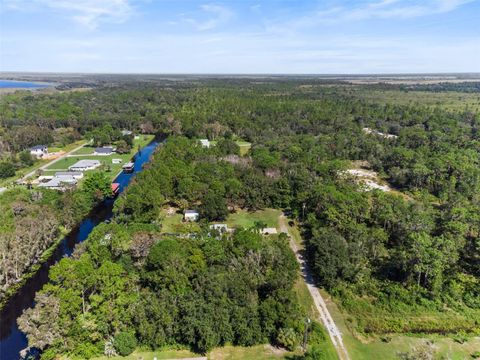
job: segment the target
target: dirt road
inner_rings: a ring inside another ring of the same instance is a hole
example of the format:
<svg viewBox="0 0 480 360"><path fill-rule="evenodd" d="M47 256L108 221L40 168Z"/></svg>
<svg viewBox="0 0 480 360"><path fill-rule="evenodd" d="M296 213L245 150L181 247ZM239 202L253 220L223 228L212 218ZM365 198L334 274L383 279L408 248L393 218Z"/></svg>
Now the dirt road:
<svg viewBox="0 0 480 360"><path fill-rule="evenodd" d="M321 320L328 332L332 342L336 350L340 360L350 360L348 353L343 343L342 335L333 320L329 312L325 302L314 282L313 277L305 260L302 253L298 248L293 238L288 231L287 223L287 219L284 215L280 215L279 221L280 231L289 235L290 241L290 246L295 255L297 260L300 265L303 277L319 314Z"/></svg>

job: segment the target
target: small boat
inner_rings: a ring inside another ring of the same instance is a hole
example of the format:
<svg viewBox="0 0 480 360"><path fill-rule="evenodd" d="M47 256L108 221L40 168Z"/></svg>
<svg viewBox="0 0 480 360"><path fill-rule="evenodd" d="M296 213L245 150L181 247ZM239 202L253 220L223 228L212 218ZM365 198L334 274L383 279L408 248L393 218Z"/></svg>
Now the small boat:
<svg viewBox="0 0 480 360"><path fill-rule="evenodd" d="M130 173L134 171L134 164L133 162L129 162L125 164L122 167L124 173Z"/></svg>
<svg viewBox="0 0 480 360"><path fill-rule="evenodd" d="M112 183L111 186L112 195L110 196L114 197L118 195L119 193L120 188L120 184L118 183Z"/></svg>

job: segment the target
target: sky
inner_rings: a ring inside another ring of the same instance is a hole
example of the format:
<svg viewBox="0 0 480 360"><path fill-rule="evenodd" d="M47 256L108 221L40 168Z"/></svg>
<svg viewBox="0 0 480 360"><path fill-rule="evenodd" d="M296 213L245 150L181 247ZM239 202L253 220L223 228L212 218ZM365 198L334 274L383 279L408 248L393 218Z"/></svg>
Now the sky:
<svg viewBox="0 0 480 360"><path fill-rule="evenodd" d="M362 74L468 72L480 72L480 0L326 0L322 1L290 0L232 0L224 1L194 0L0 0L0 71L122 73L283 74Z"/></svg>

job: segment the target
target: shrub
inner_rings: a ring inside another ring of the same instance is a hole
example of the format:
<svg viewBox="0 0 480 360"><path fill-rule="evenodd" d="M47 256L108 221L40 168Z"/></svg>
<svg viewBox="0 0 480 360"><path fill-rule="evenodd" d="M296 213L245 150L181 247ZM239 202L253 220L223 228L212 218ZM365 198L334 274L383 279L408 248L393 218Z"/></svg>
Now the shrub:
<svg viewBox="0 0 480 360"><path fill-rule="evenodd" d="M293 329L291 328L281 328L279 332L277 338L277 340L278 344L286 348L287 350L292 351L295 349L298 344L298 339L297 335Z"/></svg>
<svg viewBox="0 0 480 360"><path fill-rule="evenodd" d="M305 354L304 359L307 360L328 360L329 358L328 354L325 351L322 347L318 345L313 345Z"/></svg>
<svg viewBox="0 0 480 360"><path fill-rule="evenodd" d="M137 346L137 342L136 338L134 334L130 332L121 332L115 336L114 341L114 346L117 353L123 356L126 356L132 353L136 347Z"/></svg>
<svg viewBox="0 0 480 360"><path fill-rule="evenodd" d="M14 165L8 162L0 162L0 179L2 179L14 176L15 174L15 169Z"/></svg>
<svg viewBox="0 0 480 360"><path fill-rule="evenodd" d="M311 326L308 337L308 343L311 345L318 345L324 343L327 339L327 335L322 325L315 321L313 321L311 325Z"/></svg>

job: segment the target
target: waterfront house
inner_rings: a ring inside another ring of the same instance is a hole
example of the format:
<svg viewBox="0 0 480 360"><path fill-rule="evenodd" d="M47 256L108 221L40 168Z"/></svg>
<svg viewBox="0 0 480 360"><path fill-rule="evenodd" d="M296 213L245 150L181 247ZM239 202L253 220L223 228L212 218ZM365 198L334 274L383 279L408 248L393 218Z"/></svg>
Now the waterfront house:
<svg viewBox="0 0 480 360"><path fill-rule="evenodd" d="M74 171L67 171L63 172L57 172L55 173L55 177L60 178L67 178L67 179L71 178L77 180L82 179L84 175L83 174L82 172Z"/></svg>
<svg viewBox="0 0 480 360"><path fill-rule="evenodd" d="M98 147L100 148L95 148L94 153L94 155L106 155L104 156L111 155L114 151L115 150L111 147Z"/></svg>
<svg viewBox="0 0 480 360"><path fill-rule="evenodd" d="M71 171L81 171L81 172L95 169L101 165L100 161L96 160L81 160L76 163L70 166L69 169Z"/></svg>
<svg viewBox="0 0 480 360"><path fill-rule="evenodd" d="M75 186L77 184L77 180L72 178L63 178L53 177L52 179L46 182L41 183L37 186L49 189L56 190L65 191L67 188Z"/></svg>

